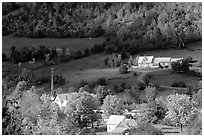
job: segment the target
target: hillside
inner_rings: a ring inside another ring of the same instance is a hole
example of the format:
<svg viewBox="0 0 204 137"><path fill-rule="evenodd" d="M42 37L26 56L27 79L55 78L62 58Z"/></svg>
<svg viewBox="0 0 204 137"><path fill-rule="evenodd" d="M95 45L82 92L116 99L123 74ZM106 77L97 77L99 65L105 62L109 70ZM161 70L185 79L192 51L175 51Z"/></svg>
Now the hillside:
<svg viewBox="0 0 204 137"><path fill-rule="evenodd" d="M202 22L201 15L202 3L193 3L195 2L187 3L154 3L150 2L148 3L142 2L116 3L104 2L106 3L92 2L80 3L76 2L66 3L17 3L7 3L3 2L2 25L3 35L14 34L15 36L37 38L47 37L52 38L65 38L76 37L80 38L85 37L96 37L103 36L110 37L106 44L106 49L110 52L117 52L121 51L136 52L139 50L153 49L157 48L182 47L189 43L193 41L200 40L202 37Z"/></svg>

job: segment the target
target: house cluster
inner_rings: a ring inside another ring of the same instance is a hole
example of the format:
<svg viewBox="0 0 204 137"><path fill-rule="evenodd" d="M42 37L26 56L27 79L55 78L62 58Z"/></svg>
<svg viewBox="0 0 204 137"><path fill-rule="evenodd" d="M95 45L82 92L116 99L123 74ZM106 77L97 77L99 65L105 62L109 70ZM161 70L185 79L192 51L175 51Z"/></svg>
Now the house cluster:
<svg viewBox="0 0 204 137"><path fill-rule="evenodd" d="M125 129L131 129L129 128L134 127L138 125L138 123L133 119L136 115L140 115L140 112L136 111L130 111L130 112L126 110L123 115L111 115L106 119L99 119L99 120L101 124L98 123L98 120L97 122L97 126L102 125L107 127L107 131L105 131L109 134L120 135L122 135L123 131L127 130ZM70 93L56 94L58 93L52 92L51 97L54 103L59 104L57 105L61 108L65 107L70 100L72 100L72 97L76 95L77 94L76 92ZM101 115L105 112L102 110L94 110L94 112L100 115ZM95 96L95 94L93 94L91 95Z"/></svg>
<svg viewBox="0 0 204 137"><path fill-rule="evenodd" d="M165 68L169 68L171 67L171 63L174 62L181 61L184 59L182 58L178 58L166 57L162 57L146 56L138 56L133 60L132 67L133 68L159 68L157 67Z"/></svg>

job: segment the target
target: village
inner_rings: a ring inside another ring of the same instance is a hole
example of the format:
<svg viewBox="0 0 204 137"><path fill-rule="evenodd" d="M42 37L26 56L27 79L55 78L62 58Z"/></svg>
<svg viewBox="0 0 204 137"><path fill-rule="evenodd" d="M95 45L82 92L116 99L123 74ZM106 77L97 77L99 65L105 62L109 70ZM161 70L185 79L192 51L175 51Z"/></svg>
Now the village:
<svg viewBox="0 0 204 137"><path fill-rule="evenodd" d="M105 127L106 131L100 132L98 132L99 136L100 134L102 135L106 134L111 135L122 135L127 130L138 125L137 118L137 116L144 115L142 114L146 112L145 104L140 104L142 105L138 105L138 109L128 110L126 109L122 110L124 114L118 115L111 115L108 117L103 117L104 110L102 109L97 110L93 110L93 112L100 116L103 119L98 119L94 124L96 128ZM160 71L160 69L172 69L171 65L173 62L182 63L183 59L183 58L160 57L148 56L136 56L132 63L131 67L126 63L123 65L127 65L128 70L133 72L137 70L141 71L141 70L145 72L145 71L149 72L154 71ZM54 89L53 78L53 69L52 67L51 74L51 92L50 97L54 104L55 103L62 109L67 106L67 105L77 93L78 92L58 94L56 89ZM173 128L167 126L155 125L155 127L159 128L163 127L165 132L165 128L169 129ZM202 71L201 67L196 67L197 69L194 66L194 70ZM97 96L97 95L93 93L89 94L94 98L98 97ZM83 93L83 87L79 88L79 92L82 91ZM122 56L119 53L118 56ZM173 95L176 92L172 92ZM190 64L194 64L196 63L192 63ZM193 70L191 66L190 68ZM132 58L132 56L129 57ZM202 83L202 81L199 82ZM173 88L172 91L174 91Z"/></svg>
<svg viewBox="0 0 204 137"><path fill-rule="evenodd" d="M202 2L2 2L2 135L202 135Z"/></svg>

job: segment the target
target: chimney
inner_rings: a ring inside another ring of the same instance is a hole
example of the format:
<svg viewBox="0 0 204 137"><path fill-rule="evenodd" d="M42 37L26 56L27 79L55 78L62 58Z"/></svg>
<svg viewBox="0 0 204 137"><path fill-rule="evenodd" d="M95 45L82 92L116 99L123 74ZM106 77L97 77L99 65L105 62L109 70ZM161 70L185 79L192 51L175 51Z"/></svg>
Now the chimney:
<svg viewBox="0 0 204 137"><path fill-rule="evenodd" d="M53 68L51 68L51 93L54 89L53 78Z"/></svg>

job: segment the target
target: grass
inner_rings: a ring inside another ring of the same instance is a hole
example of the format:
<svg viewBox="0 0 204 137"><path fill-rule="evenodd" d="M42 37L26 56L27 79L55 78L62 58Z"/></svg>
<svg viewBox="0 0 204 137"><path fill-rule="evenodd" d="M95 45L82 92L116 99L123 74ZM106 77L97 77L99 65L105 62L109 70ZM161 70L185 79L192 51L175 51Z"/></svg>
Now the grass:
<svg viewBox="0 0 204 137"><path fill-rule="evenodd" d="M149 74L151 77L150 76L149 81L152 83L156 83L160 85L167 86L171 86L173 82L178 81L183 81L185 82L187 86L195 86L198 82L200 78L194 76L190 76L187 74L172 73L172 71L171 70L167 71L169 70L165 71L160 71L150 72Z"/></svg>
<svg viewBox="0 0 204 137"><path fill-rule="evenodd" d="M91 38L93 39L85 38L71 38L67 39L65 38L61 39L57 38L32 38L16 37L9 35L11 36L3 36L2 39L2 51L7 55L9 55L10 51L10 49L14 44L17 48L27 47L31 47L34 45L37 47L41 46L39 45L44 45L49 47L52 48L56 47L60 48L65 47L76 50L82 50L86 48L90 48L89 49L95 45L96 44L104 43L102 42L106 39L102 37L98 38Z"/></svg>
<svg viewBox="0 0 204 137"><path fill-rule="evenodd" d="M137 54L138 55L150 55L158 57L160 56L163 57L181 57L185 58L186 57L191 56L195 59L197 60L201 60L202 58L202 41L200 41L192 43L186 46L188 47L185 49L179 49L181 50L175 49L164 49L158 50L146 51L142 51Z"/></svg>

